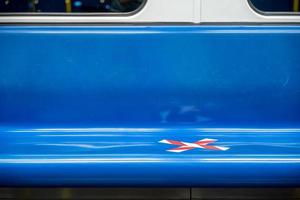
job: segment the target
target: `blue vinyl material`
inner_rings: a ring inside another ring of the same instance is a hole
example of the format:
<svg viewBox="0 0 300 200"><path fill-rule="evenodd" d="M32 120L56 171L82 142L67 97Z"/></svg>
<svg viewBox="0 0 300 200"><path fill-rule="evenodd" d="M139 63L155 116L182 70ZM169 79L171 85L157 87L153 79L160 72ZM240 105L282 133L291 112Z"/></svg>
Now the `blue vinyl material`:
<svg viewBox="0 0 300 200"><path fill-rule="evenodd" d="M0 26L0 145L0 185L5 186L295 186L300 184L300 152L299 148L300 130L300 26L198 26L23 26ZM176 140L186 142L194 142L205 138L217 139L216 144L231 148L226 151L213 151L202 149L195 149L180 153L166 152L175 146L159 143L163 139Z"/></svg>

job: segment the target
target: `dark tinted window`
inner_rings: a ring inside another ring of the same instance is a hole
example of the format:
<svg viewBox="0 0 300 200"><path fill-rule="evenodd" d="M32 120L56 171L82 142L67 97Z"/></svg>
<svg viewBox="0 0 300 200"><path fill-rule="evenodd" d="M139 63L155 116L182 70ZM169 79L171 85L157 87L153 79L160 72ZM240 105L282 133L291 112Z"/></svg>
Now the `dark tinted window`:
<svg viewBox="0 0 300 200"><path fill-rule="evenodd" d="M0 13L125 13L132 12L140 8L143 4L145 0L0 0Z"/></svg>
<svg viewBox="0 0 300 200"><path fill-rule="evenodd" d="M265 12L289 12L298 13L299 11L299 0L250 0L250 2L254 7L260 11Z"/></svg>

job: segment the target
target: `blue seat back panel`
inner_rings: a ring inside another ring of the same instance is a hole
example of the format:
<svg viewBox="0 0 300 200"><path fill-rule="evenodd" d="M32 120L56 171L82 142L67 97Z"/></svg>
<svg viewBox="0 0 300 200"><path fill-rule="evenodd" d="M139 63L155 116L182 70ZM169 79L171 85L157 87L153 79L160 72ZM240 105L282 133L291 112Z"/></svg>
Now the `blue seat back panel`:
<svg viewBox="0 0 300 200"><path fill-rule="evenodd" d="M131 126L193 125L205 127L298 127L300 120L300 55L300 28L296 26L223 26L148 26L77 27L4 26L0 28L0 53L1 57L0 76L0 123L12 125L49 126L53 125L68 127Z"/></svg>

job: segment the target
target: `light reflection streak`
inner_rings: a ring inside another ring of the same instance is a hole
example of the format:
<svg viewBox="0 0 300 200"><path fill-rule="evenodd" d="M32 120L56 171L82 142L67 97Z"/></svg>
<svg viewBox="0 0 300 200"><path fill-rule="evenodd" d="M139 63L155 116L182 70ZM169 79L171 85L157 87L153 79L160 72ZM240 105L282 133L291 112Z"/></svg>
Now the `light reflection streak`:
<svg viewBox="0 0 300 200"><path fill-rule="evenodd" d="M10 155L8 156L15 157L45 157L43 156L52 157L113 157L118 155L116 154L18 154L14 155ZM247 158L255 157L262 157L266 158L275 157L279 158L283 157L287 157L294 158L292 157L300 158L300 154L222 154L218 155L213 156L218 158L223 157L249 157ZM170 158L171 156L170 155L158 154L152 153L154 154L125 154L127 153L121 155L124 157L140 157L142 158L146 156L147 158L151 157ZM197 154L185 155L181 154L179 159L187 159L191 158L192 159L196 156L207 157L211 157L211 155L207 155L201 154L202 155ZM173 157L178 158L178 155L173 155Z"/></svg>
<svg viewBox="0 0 300 200"><path fill-rule="evenodd" d="M123 135L119 134L109 134L111 135L107 134L44 134L42 135L37 135L40 137L127 137L125 136L130 137L141 137L141 135L133 135L131 134L127 135L121 134ZM143 137L151 137L151 135L143 135Z"/></svg>
<svg viewBox="0 0 300 200"><path fill-rule="evenodd" d="M89 144L58 144L52 144L46 143L48 144L38 144L36 145L45 146L53 146L70 147L76 147L90 149L107 149L116 148L133 147L140 147L149 146L153 146L153 144L136 144L120 145L112 145L100 146Z"/></svg>
<svg viewBox="0 0 300 200"><path fill-rule="evenodd" d="M291 129L286 128L284 129L280 128L276 129L254 128L42 128L38 129L8 130L4 132L8 132L33 133L39 132L37 133L57 133L55 132L76 133L80 132L83 133L152 133L167 132L182 131L186 131L190 132L190 131L213 133L295 133L300 132L300 129L295 128ZM107 135L110 136L112 135Z"/></svg>
<svg viewBox="0 0 300 200"><path fill-rule="evenodd" d="M43 129L34 129L16 130L11 130L8 132L90 132L107 133L134 132L143 133L162 132L166 131L168 129L156 128L45 128Z"/></svg>
<svg viewBox="0 0 300 200"><path fill-rule="evenodd" d="M229 132L236 133L240 133L238 132L244 133L248 132L249 133L291 133L300 132L300 129L266 129L248 128L205 128L201 129L197 129L198 131L209 132L218 132L231 133Z"/></svg>
<svg viewBox="0 0 300 200"><path fill-rule="evenodd" d="M156 163L180 163L184 164L189 163L189 164L214 163L224 163L228 164L241 163L253 163L264 164L269 163L273 164L294 163L300 164L300 158L212 158L190 159L185 159L163 158L71 158L65 159L0 159L0 164L82 164L97 163L101 164L110 163Z"/></svg>

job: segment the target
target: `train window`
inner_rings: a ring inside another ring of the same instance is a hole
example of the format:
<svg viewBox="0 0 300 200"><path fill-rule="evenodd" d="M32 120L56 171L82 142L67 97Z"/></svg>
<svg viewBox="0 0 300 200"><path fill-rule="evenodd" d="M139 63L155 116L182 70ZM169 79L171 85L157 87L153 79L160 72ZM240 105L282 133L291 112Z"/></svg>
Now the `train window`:
<svg viewBox="0 0 300 200"><path fill-rule="evenodd" d="M251 6L255 8L257 10L261 12L268 13L282 13L299 14L299 10L300 8L299 4L300 0L249 0Z"/></svg>
<svg viewBox="0 0 300 200"><path fill-rule="evenodd" d="M0 0L0 13L14 13L16 14L21 13L25 14L26 13L32 14L53 13L129 13L133 12L137 10L143 6L146 0Z"/></svg>

